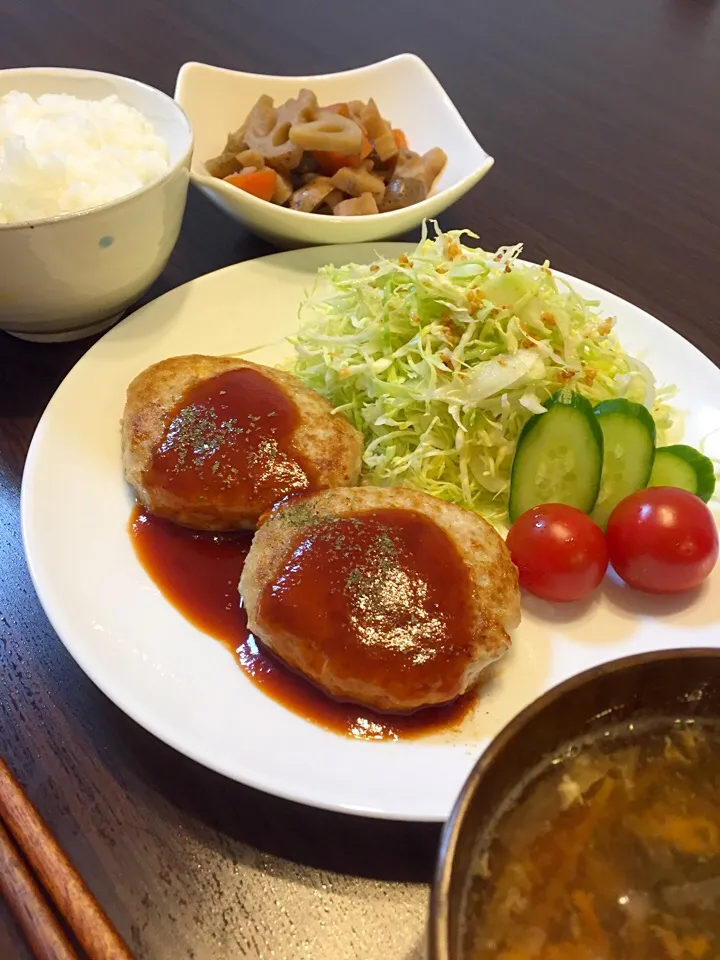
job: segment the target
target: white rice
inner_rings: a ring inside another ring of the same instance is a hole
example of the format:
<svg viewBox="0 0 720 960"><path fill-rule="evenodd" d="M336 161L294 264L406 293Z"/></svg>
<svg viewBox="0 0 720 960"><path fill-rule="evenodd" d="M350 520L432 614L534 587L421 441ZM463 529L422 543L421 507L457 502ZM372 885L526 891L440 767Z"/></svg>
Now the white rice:
<svg viewBox="0 0 720 960"><path fill-rule="evenodd" d="M40 219L87 209L124 196L161 177L169 166L169 153L165 141L155 133L151 124L140 112L112 96L99 101L83 100L67 95L45 94L35 99L27 93L14 91L0 97L0 224Z"/></svg>

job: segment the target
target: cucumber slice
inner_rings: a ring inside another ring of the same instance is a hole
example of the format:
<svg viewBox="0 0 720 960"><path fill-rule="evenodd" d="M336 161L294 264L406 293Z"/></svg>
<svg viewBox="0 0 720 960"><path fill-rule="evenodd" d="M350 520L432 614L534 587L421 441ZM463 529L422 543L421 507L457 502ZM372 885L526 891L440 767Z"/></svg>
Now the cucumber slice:
<svg viewBox="0 0 720 960"><path fill-rule="evenodd" d="M713 463L708 457L688 445L679 444L660 448L656 451L655 461L648 486L669 486L681 488L695 494L705 502L708 502L714 493L716 481Z"/></svg>
<svg viewBox="0 0 720 960"><path fill-rule="evenodd" d="M589 514L595 503L600 483L603 455L603 437L598 421L589 402L577 392L564 399L562 390L551 397L546 403L547 412L533 416L525 425L520 435L512 467L509 503L509 515L512 522L531 507L546 503L561 503L577 507Z"/></svg>
<svg viewBox="0 0 720 960"><path fill-rule="evenodd" d="M599 526L604 529L611 512L620 501L637 490L644 488L649 481L654 461L656 429L652 416L644 405L623 399L612 399L598 404L594 411L603 433L604 453L600 490L592 516Z"/></svg>

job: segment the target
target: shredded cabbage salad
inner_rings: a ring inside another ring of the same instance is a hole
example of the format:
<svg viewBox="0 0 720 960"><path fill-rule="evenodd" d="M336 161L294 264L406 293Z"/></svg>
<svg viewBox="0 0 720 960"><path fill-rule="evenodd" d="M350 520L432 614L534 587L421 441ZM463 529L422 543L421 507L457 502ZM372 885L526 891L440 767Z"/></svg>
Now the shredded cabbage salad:
<svg viewBox="0 0 720 960"><path fill-rule="evenodd" d="M593 403L618 396L644 403L652 412L661 435L670 424L669 391L658 391L649 367L625 353L613 331L614 319L599 311L597 302L586 301L548 267L520 262L521 244L489 252L463 244L462 237L478 238L469 231L440 232L435 224L435 238L426 233L413 253L368 264L323 267L314 291L300 307L300 331L292 340L296 352L290 368L305 384L322 394L364 434L364 483L412 486L479 512L494 524L505 524L511 466L519 433L529 417L544 410L544 402L560 388L576 389Z"/></svg>

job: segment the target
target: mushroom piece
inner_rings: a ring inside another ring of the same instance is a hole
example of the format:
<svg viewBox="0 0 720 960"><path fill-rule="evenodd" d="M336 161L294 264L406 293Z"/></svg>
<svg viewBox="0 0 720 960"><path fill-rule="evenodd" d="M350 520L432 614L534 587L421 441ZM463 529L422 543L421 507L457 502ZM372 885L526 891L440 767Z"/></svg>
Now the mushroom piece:
<svg viewBox="0 0 720 960"><path fill-rule="evenodd" d="M437 177L441 172L447 161L447 155L439 148L433 148L421 156L409 150L400 150L397 164L395 170L395 175L407 179L421 179L429 192Z"/></svg>
<svg viewBox="0 0 720 960"><path fill-rule="evenodd" d="M334 191L334 187L332 183L328 178L322 177L316 177L302 187L295 191L291 196L289 204L290 208L296 210L303 212L312 212Z"/></svg>
<svg viewBox="0 0 720 960"><path fill-rule="evenodd" d="M387 212L407 207L425 200L428 192L424 182L418 179L412 178L395 177L388 183L383 197L379 204L379 212Z"/></svg>
<svg viewBox="0 0 720 960"><path fill-rule="evenodd" d="M276 109L272 98L265 95L261 96L248 117L245 126L245 140L249 149L257 151L263 158L266 164L281 173L290 171L297 166L302 157L302 148L291 142L289 138L290 129L295 125L315 119L318 111L317 99L311 90L302 89L296 99L290 99Z"/></svg>
<svg viewBox="0 0 720 960"><path fill-rule="evenodd" d="M395 175L407 178L424 179L424 169L421 156L413 151L408 149L399 149L395 169Z"/></svg>
<svg viewBox="0 0 720 960"><path fill-rule="evenodd" d="M298 166L294 169L293 173L299 175L312 172L319 175L320 166L316 158L309 152L304 152Z"/></svg>
<svg viewBox="0 0 720 960"><path fill-rule="evenodd" d="M375 214L379 212L374 196L370 193L364 193L357 197L352 197L337 204L333 210L333 214L339 216L355 216Z"/></svg>
<svg viewBox="0 0 720 960"><path fill-rule="evenodd" d="M391 157L385 161L381 161L377 153L373 150L367 159L372 163L372 171L374 175L382 179L386 184L393 178L398 159L398 151Z"/></svg>
<svg viewBox="0 0 720 960"><path fill-rule="evenodd" d="M293 184L293 189L298 189L301 187L306 185L321 176L323 176L320 171L308 172L298 175L297 176L293 170L293 174L291 180Z"/></svg>
<svg viewBox="0 0 720 960"><path fill-rule="evenodd" d="M311 153L304 152L299 163L294 169L289 172L289 176L293 189L297 189L313 178L321 175L319 165Z"/></svg>
<svg viewBox="0 0 720 960"><path fill-rule="evenodd" d="M385 187L383 180L361 167L360 168L342 167L332 178L332 185L353 197L358 197L365 193L369 193L378 199L384 195Z"/></svg>
<svg viewBox="0 0 720 960"><path fill-rule="evenodd" d="M290 128L289 137L292 143L308 151L334 152L345 155L359 154L362 146L362 133L360 127L353 120L331 111L323 111L313 120L295 125Z"/></svg>

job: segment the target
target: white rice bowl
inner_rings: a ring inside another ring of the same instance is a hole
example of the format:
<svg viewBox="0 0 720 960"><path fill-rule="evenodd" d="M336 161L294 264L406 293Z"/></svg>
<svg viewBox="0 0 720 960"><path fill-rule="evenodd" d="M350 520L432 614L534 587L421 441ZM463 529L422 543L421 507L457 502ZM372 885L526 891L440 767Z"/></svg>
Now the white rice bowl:
<svg viewBox="0 0 720 960"><path fill-rule="evenodd" d="M143 114L113 95L100 100L85 100L64 94L43 94L35 98L28 93L12 91L0 98L0 224L33 221L89 209L130 194L163 176L169 168L169 152L166 144Z"/></svg>

